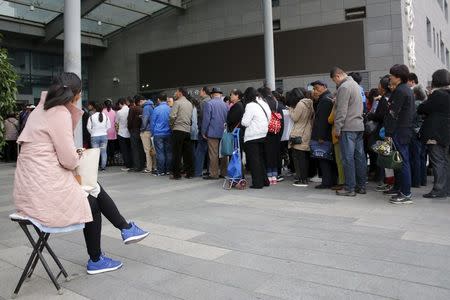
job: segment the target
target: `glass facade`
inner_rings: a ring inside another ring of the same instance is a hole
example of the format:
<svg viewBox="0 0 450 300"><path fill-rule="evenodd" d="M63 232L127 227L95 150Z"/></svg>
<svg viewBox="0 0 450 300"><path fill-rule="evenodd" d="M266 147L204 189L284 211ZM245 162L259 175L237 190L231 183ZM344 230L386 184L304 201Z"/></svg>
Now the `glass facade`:
<svg viewBox="0 0 450 300"><path fill-rule="evenodd" d="M64 71L63 55L38 52L20 49L8 49L9 57L11 58L11 62L19 75L18 86L19 95L31 95L36 105L39 101L41 90L47 90L51 83L51 79ZM88 66L87 61L83 58L82 63L83 97L83 99L88 99Z"/></svg>

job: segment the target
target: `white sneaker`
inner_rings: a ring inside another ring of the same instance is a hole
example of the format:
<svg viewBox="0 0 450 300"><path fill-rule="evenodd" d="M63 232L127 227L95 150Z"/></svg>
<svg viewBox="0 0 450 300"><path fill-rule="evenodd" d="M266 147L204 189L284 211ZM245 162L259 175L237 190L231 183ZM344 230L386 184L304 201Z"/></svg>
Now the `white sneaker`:
<svg viewBox="0 0 450 300"><path fill-rule="evenodd" d="M322 181L322 179L317 176L316 176L312 178L310 178L311 183L312 182L317 183L321 183Z"/></svg>
<svg viewBox="0 0 450 300"><path fill-rule="evenodd" d="M131 169L129 168L121 168L121 171L126 172L127 172Z"/></svg>
<svg viewBox="0 0 450 300"><path fill-rule="evenodd" d="M144 173L152 173L152 171L147 169L145 169L141 172Z"/></svg>

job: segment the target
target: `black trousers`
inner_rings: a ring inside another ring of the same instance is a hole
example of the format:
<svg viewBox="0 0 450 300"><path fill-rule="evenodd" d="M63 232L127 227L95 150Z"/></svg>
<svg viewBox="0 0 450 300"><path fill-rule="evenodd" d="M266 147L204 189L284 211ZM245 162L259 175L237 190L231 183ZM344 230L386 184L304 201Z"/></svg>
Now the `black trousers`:
<svg viewBox="0 0 450 300"><path fill-rule="evenodd" d="M17 161L17 144L15 140L12 141L6 141L6 143L4 148L4 152L5 162Z"/></svg>
<svg viewBox="0 0 450 300"><path fill-rule="evenodd" d="M114 202L101 186L101 190L97 198L89 195L88 198L93 218L93 221L85 224L85 227L83 232L87 248L88 256L89 254L91 260L96 261L98 260L101 254L101 242L102 214L117 228L120 230L129 228L129 225L118 210Z"/></svg>
<svg viewBox="0 0 450 300"><path fill-rule="evenodd" d="M309 164L309 152L295 149L292 149L292 154L293 160L296 176L299 180L307 180L308 178Z"/></svg>
<svg viewBox="0 0 450 300"><path fill-rule="evenodd" d="M193 149L190 137L190 133L178 130L174 130L172 136L172 145L173 148L172 166L173 175L176 179L181 177L181 159L183 159L184 169L187 176L194 177L193 154Z"/></svg>
<svg viewBox="0 0 450 300"><path fill-rule="evenodd" d="M119 136L118 137L118 141L124 164L126 168L130 168L132 167L131 152L131 145L130 138L126 138Z"/></svg>
<svg viewBox="0 0 450 300"><path fill-rule="evenodd" d="M335 185L337 181L337 172L335 162L330 160L324 159L319 159L319 164L320 170L322 174L322 185L329 187L331 187Z"/></svg>
<svg viewBox="0 0 450 300"><path fill-rule="evenodd" d="M146 160L142 142L140 135L140 132L130 132L131 149L132 153L133 168L137 170L143 170L145 167L145 160Z"/></svg>
<svg viewBox="0 0 450 300"><path fill-rule="evenodd" d="M264 151L265 139L264 138L260 139L245 142L245 150L247 163L251 173L252 179L252 186L260 188L263 187L267 179L266 168L264 163L265 159Z"/></svg>
<svg viewBox="0 0 450 300"><path fill-rule="evenodd" d="M117 139L111 140L113 139L109 140L108 139L107 148L107 160L108 166L111 166L115 164L115 154L117 150L118 146L118 142Z"/></svg>

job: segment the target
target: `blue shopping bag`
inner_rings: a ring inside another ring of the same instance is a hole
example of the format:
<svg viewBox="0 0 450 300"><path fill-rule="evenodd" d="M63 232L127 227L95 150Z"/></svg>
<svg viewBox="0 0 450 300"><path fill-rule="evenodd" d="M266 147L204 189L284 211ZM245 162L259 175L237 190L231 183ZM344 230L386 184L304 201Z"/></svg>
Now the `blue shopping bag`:
<svg viewBox="0 0 450 300"><path fill-rule="evenodd" d="M231 179L241 179L242 177L242 168L240 152L239 137L239 132L240 130L241 129L237 128L233 131L232 135L233 139L233 150L230 161L228 165L227 172L228 177Z"/></svg>

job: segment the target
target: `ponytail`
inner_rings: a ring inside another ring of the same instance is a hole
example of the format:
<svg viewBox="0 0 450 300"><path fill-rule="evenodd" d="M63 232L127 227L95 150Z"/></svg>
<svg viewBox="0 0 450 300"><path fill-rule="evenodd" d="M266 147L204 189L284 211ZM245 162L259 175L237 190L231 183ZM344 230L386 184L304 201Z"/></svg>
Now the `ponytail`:
<svg viewBox="0 0 450 300"><path fill-rule="evenodd" d="M81 81L79 77L74 73L68 73L66 72L53 79L52 83L48 91L45 103L44 104L44 110L47 110L53 107L60 105L64 105L71 102L75 96L81 92Z"/></svg>

